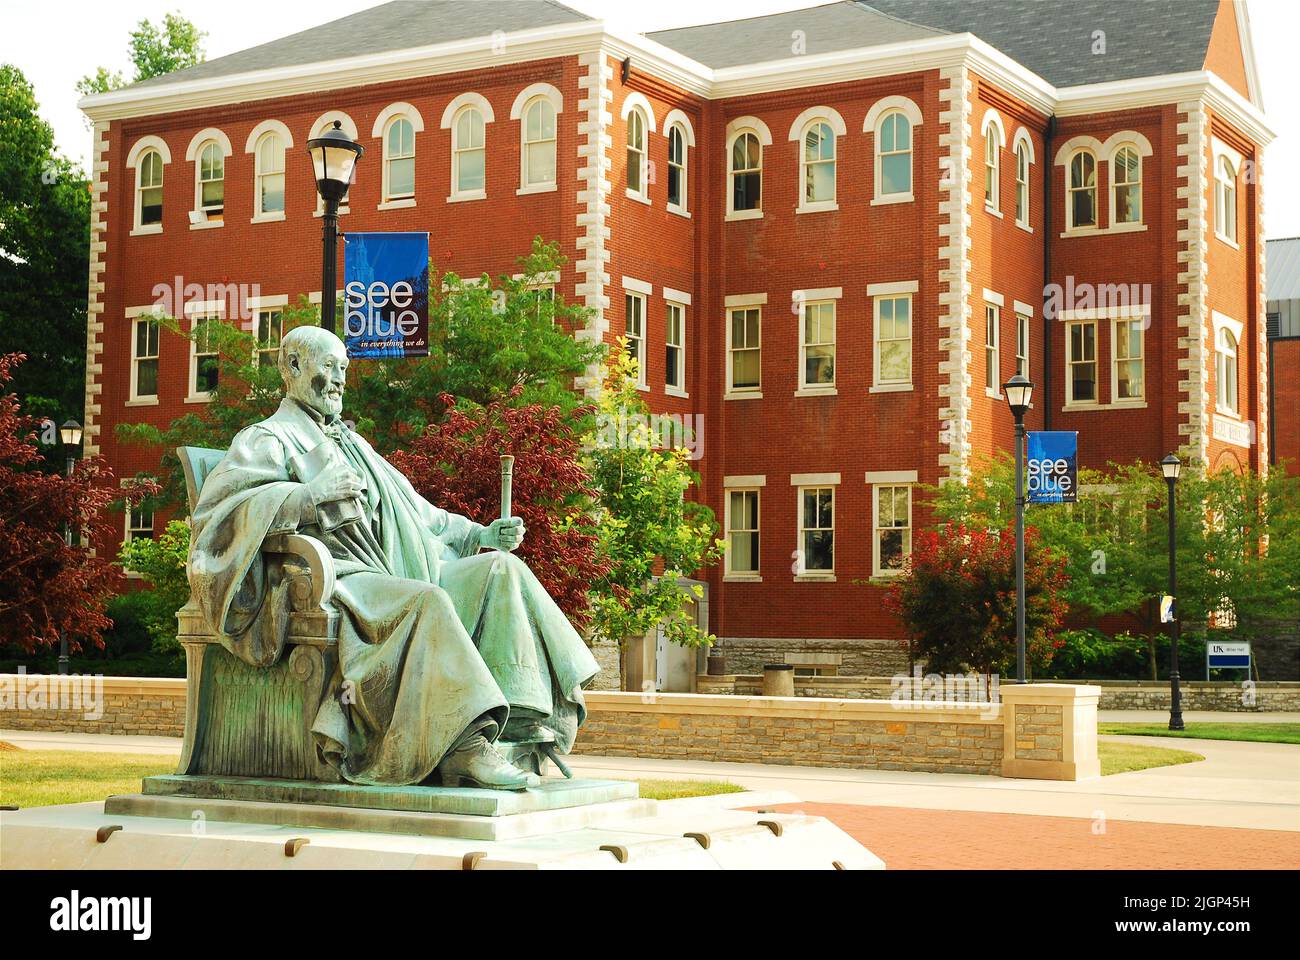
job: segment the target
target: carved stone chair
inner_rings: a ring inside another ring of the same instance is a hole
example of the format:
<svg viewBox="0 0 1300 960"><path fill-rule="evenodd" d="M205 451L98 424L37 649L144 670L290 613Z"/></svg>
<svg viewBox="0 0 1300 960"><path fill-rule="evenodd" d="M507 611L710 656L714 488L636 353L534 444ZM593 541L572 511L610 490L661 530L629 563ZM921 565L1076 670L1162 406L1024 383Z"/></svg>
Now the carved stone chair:
<svg viewBox="0 0 1300 960"><path fill-rule="evenodd" d="M337 663L338 612L331 603L335 580L333 560L320 540L290 533L268 538L263 548L268 564L281 565L287 582L290 611L288 642L279 661L268 667L251 667L226 650L206 625L194 596L178 612L178 636L186 654L187 696L184 739L178 774L262 777L337 782L340 776L319 756L310 729ZM225 451L183 446L177 452L185 473L189 506L192 514L204 481L225 455Z"/></svg>

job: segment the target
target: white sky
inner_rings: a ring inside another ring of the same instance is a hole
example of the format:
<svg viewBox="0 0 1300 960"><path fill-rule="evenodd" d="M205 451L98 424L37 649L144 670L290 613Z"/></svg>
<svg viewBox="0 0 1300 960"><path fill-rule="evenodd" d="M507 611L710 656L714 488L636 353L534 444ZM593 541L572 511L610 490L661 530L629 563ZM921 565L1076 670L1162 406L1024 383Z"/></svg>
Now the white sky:
<svg viewBox="0 0 1300 960"><path fill-rule="evenodd" d="M177 10L209 34L204 40L209 59L256 45L376 5L381 0L280 0L222 0L221 4L181 0L4 0L4 29L0 33L0 61L16 64L34 85L42 116L52 123L61 152L85 166L90 137L76 102L75 82L101 65L131 74L127 53L128 33L142 17L159 23L166 12ZM1300 61L1295 40L1300 34L1300 3L1295 0L1247 0L1268 120L1278 136L1265 153L1265 223L1267 237L1300 236L1300 148ZM626 0L564 0L570 7L641 32L677 26L718 21L818 5L826 0L656 0L651 4Z"/></svg>

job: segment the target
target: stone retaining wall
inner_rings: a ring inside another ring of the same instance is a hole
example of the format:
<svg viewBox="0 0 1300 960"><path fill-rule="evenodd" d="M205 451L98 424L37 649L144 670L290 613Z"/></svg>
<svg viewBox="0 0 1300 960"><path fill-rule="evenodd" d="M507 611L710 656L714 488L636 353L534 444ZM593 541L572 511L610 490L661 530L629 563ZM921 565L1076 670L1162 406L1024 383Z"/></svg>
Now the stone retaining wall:
<svg viewBox="0 0 1300 960"><path fill-rule="evenodd" d="M65 676L6 674L0 676L0 728L123 735L182 736L186 703L185 680L178 678L127 678L71 675Z"/></svg>

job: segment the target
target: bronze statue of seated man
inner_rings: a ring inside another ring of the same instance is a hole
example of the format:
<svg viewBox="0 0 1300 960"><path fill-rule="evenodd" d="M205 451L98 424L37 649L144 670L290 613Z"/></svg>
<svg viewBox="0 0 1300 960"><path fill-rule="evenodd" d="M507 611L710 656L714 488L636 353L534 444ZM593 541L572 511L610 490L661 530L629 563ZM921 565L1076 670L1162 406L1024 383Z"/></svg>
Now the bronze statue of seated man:
<svg viewBox="0 0 1300 960"><path fill-rule="evenodd" d="M419 496L408 480L340 419L348 360L343 342L319 327L298 327L284 336L278 358L286 395L274 415L241 431L202 487L194 512L188 579L206 621L227 649L250 665L267 666L279 659L286 641L287 615L261 548L267 537L295 531L321 540L333 558L337 580L332 601L339 610L338 670L311 726L318 751L343 778L354 783L471 785L518 790L537 784L541 757L567 754L586 714L581 689L598 668L585 643L526 565L511 554L526 533L519 517L495 520L488 527L440 509ZM534 758L520 770L497 747L508 742L511 756Z"/></svg>

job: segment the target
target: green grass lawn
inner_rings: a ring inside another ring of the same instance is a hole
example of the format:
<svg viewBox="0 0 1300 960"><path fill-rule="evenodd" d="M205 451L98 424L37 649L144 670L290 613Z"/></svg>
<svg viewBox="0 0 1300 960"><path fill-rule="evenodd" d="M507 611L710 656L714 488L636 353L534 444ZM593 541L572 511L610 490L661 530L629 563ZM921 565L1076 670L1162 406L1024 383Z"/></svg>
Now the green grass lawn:
<svg viewBox="0 0 1300 960"><path fill-rule="evenodd" d="M27 807L75 803L105 799L108 795L140 792L142 777L174 772L177 760L169 755L140 755L103 752L9 750L0 750L0 805ZM646 779L640 781L640 797L661 800L742 792L745 788L729 782L711 781Z"/></svg>
<svg viewBox="0 0 1300 960"><path fill-rule="evenodd" d="M1300 723L1274 723L1190 722L1185 724L1186 730L1178 732L1169 731L1166 723L1098 723L1098 734L1115 735L1176 737L1216 740L1265 742L1300 744Z"/></svg>
<svg viewBox="0 0 1300 960"><path fill-rule="evenodd" d="M1125 743L1099 742L1098 748L1101 770L1103 776L1158 767L1203 761L1205 757L1193 752L1168 748Z"/></svg>

